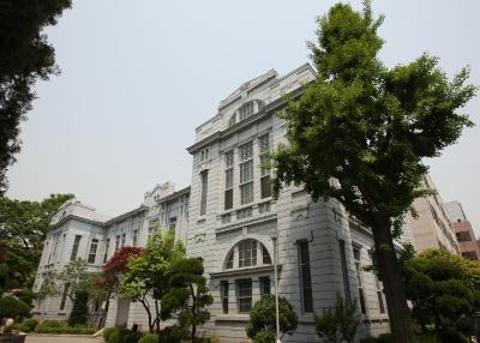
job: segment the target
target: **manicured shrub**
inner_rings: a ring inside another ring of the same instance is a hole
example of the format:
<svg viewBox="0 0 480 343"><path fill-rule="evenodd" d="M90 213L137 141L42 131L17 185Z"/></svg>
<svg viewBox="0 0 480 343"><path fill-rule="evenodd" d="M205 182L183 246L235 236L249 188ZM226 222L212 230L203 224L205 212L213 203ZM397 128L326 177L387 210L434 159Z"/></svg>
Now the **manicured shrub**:
<svg viewBox="0 0 480 343"><path fill-rule="evenodd" d="M0 311L1 317L8 318L13 318L16 322L20 322L23 318L27 318L31 317L30 306L22 301L12 296L7 296L0 299Z"/></svg>
<svg viewBox="0 0 480 343"><path fill-rule="evenodd" d="M96 330L93 328L85 326L79 326L71 327L64 324L65 325L59 326L50 326L48 325L44 326L43 323L42 324L37 326L35 330L36 333L60 334L70 334L89 335L94 334Z"/></svg>
<svg viewBox="0 0 480 343"><path fill-rule="evenodd" d="M104 342L107 343L109 342L109 339L111 335L115 332L119 331L119 328L115 327L109 327L104 329L103 334Z"/></svg>
<svg viewBox="0 0 480 343"><path fill-rule="evenodd" d="M142 333L137 331L132 331L128 333L127 333L124 340L124 343L138 343L138 342L142 336Z"/></svg>
<svg viewBox="0 0 480 343"><path fill-rule="evenodd" d="M66 322L65 321L51 320L44 320L40 325L40 326L45 327L61 327L66 326Z"/></svg>
<svg viewBox="0 0 480 343"><path fill-rule="evenodd" d="M151 333L149 333L145 335L137 342L140 343L158 343L159 341L159 335Z"/></svg>
<svg viewBox="0 0 480 343"><path fill-rule="evenodd" d="M13 330L14 330L27 333L30 332L34 331L37 325L38 325L38 321L34 319L29 319L25 320L21 323L15 323L13 326Z"/></svg>
<svg viewBox="0 0 480 343"><path fill-rule="evenodd" d="M382 334L377 337L367 337L360 340L360 343L392 343L393 341L392 337L390 333L384 333L386 334Z"/></svg>
<svg viewBox="0 0 480 343"><path fill-rule="evenodd" d="M189 338L189 334L188 330L186 330L178 326L175 325L167 327L160 332L159 339L158 343L180 343L185 339Z"/></svg>
<svg viewBox="0 0 480 343"><path fill-rule="evenodd" d="M34 319L27 319L22 322L23 326L24 324L28 329L29 330L25 332L30 332L34 331L36 327L39 323L38 320Z"/></svg>
<svg viewBox="0 0 480 343"><path fill-rule="evenodd" d="M131 337L136 337L134 336L130 336L133 332L132 331L125 328L123 328L116 331L115 331L111 334L109 338L108 343L127 343L127 340L129 336ZM131 343L133 342L128 342Z"/></svg>

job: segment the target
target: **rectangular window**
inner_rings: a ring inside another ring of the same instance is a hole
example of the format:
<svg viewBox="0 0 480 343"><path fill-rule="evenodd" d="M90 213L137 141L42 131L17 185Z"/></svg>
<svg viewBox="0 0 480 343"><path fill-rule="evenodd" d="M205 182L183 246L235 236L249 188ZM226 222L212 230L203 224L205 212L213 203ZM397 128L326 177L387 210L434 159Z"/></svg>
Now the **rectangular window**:
<svg viewBox="0 0 480 343"><path fill-rule="evenodd" d="M261 198L267 198L271 196L270 174L270 170L268 166L269 160L270 142L269 138L270 140L269 133L259 137L260 160L261 166L260 164L261 171L260 175L261 175L260 181L261 189Z"/></svg>
<svg viewBox="0 0 480 343"><path fill-rule="evenodd" d="M209 148L205 148L207 149L202 150L200 154L200 161L202 162L208 160L210 156L210 152Z"/></svg>
<svg viewBox="0 0 480 343"><path fill-rule="evenodd" d="M68 294L69 286L68 282L66 285L65 283L64 289L62 295L60 306L59 310L61 311L65 310L66 302Z"/></svg>
<svg viewBox="0 0 480 343"><path fill-rule="evenodd" d="M250 142L243 145L239 148L240 162L239 169L240 167L240 181L241 205L246 204L252 202L254 198L253 189L253 144L254 143Z"/></svg>
<svg viewBox="0 0 480 343"><path fill-rule="evenodd" d="M176 227L177 217L171 217L169 220L169 228L173 229L173 231Z"/></svg>
<svg viewBox="0 0 480 343"><path fill-rule="evenodd" d="M124 247L126 243L126 233L124 233L122 234L121 247Z"/></svg>
<svg viewBox="0 0 480 343"><path fill-rule="evenodd" d="M222 306L223 314L228 314L229 306L229 286L228 281L221 281L220 286L221 286L220 289L221 294Z"/></svg>
<svg viewBox="0 0 480 343"><path fill-rule="evenodd" d="M120 247L120 235L116 235L115 240L115 253Z"/></svg>
<svg viewBox="0 0 480 343"><path fill-rule="evenodd" d="M341 263L342 273L344 288L344 293L345 299L349 300L351 299L350 286L346 256L345 246L345 242L344 240L340 240L339 242L340 252Z"/></svg>
<svg viewBox="0 0 480 343"><path fill-rule="evenodd" d="M203 170L200 175L201 183L201 192L200 211L200 215L202 216L206 214L207 201L208 183L208 170Z"/></svg>
<svg viewBox="0 0 480 343"><path fill-rule="evenodd" d="M90 249L88 259L88 263L95 263L97 250L98 246L98 239L92 239L91 246L90 244Z"/></svg>
<svg viewBox="0 0 480 343"><path fill-rule="evenodd" d="M78 252L79 246L82 236L80 235L76 235L75 238L73 247L70 260L72 260L70 261L76 260ZM56 242L55 244L55 249L56 247Z"/></svg>
<svg viewBox="0 0 480 343"><path fill-rule="evenodd" d="M239 245L239 267L245 267L256 266L257 264L257 241L253 240L244 240L246 241L242 241Z"/></svg>
<svg viewBox="0 0 480 343"><path fill-rule="evenodd" d="M270 255L266 247L262 245L262 253L263 263L264 265L268 265L272 264L271 256Z"/></svg>
<svg viewBox="0 0 480 343"><path fill-rule="evenodd" d="M138 245L139 237L139 229L135 229L137 230L133 230L132 240L132 244L133 246L137 246Z"/></svg>
<svg viewBox="0 0 480 343"><path fill-rule="evenodd" d="M360 309L362 314L366 314L367 313L366 308L366 304L363 284L363 280L361 272L361 254L360 247L356 246L353 246L353 251L355 267L356 276L359 296Z"/></svg>
<svg viewBox="0 0 480 343"><path fill-rule="evenodd" d="M308 241L298 241L299 268L300 274L300 281L302 301L303 310L305 313L309 313L313 312L313 306L312 285L311 278L310 261L309 252Z"/></svg>
<svg viewBox="0 0 480 343"><path fill-rule="evenodd" d="M382 314L386 313L385 312L385 306L383 297L383 293L382 286L378 278L377 274L375 274L375 279L377 291L377 295L379 306L379 312Z"/></svg>
<svg viewBox="0 0 480 343"><path fill-rule="evenodd" d="M252 306L252 279L241 279L236 281L237 291L237 301L238 313L249 313Z"/></svg>
<svg viewBox="0 0 480 343"><path fill-rule="evenodd" d="M269 295L271 294L271 290L270 277L268 276L264 276L266 277L260 277L259 280L260 295L262 296Z"/></svg>
<svg viewBox="0 0 480 343"><path fill-rule="evenodd" d="M106 263L108 259L108 255L110 243L110 238L109 238L106 240L105 249L103 260L103 263Z"/></svg>
<svg viewBox="0 0 480 343"><path fill-rule="evenodd" d="M470 240L472 240L471 236L468 231L463 231L461 232L457 232L456 235L458 242L472 241Z"/></svg>
<svg viewBox="0 0 480 343"><path fill-rule="evenodd" d="M233 150L226 153L225 154L225 198L224 209L227 210L233 208L233 188L234 166L234 154Z"/></svg>

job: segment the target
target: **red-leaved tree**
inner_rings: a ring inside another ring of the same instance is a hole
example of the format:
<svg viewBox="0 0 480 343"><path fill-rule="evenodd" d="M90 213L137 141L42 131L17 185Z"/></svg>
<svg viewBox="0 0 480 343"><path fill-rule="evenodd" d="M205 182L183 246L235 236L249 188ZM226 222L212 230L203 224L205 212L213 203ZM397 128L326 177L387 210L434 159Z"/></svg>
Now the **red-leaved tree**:
<svg viewBox="0 0 480 343"><path fill-rule="evenodd" d="M132 256L136 256L142 254L145 249L140 247L126 246L115 252L115 253L102 268L102 274L103 278L101 287L104 287L110 291L110 293L114 291L120 282L120 276L124 274L128 269L128 261Z"/></svg>

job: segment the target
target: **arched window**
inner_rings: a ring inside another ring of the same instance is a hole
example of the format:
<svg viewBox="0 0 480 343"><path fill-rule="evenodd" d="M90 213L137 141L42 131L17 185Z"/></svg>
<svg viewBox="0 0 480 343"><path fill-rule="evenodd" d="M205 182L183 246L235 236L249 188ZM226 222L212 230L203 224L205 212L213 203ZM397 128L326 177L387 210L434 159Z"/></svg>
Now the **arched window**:
<svg viewBox="0 0 480 343"><path fill-rule="evenodd" d="M267 248L263 244L258 241L254 239L247 239L240 242L233 247L228 254L224 265L224 269L245 268L272 264L272 260L269 253Z"/></svg>
<svg viewBox="0 0 480 343"><path fill-rule="evenodd" d="M234 113L230 118L229 120L228 127L230 127L234 125L238 122L242 121L246 119L254 114L258 113L264 106L264 102L260 100L256 99L247 102L241 105Z"/></svg>

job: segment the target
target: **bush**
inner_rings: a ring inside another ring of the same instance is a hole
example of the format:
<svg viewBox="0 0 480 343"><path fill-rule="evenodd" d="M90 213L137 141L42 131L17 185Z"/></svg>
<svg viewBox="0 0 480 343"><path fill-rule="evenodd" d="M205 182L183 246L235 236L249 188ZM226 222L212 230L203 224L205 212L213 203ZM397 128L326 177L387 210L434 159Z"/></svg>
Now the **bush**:
<svg viewBox="0 0 480 343"><path fill-rule="evenodd" d="M13 318L17 322L22 322L23 318L27 318L31 317L30 306L22 301L12 296L7 296L0 299L0 316L6 318Z"/></svg>
<svg viewBox="0 0 480 343"><path fill-rule="evenodd" d="M65 321L51 320L44 320L40 325L40 326L45 327L49 327L56 328L66 326L66 322Z"/></svg>
<svg viewBox="0 0 480 343"><path fill-rule="evenodd" d="M390 333L384 333L386 334L382 334L377 337L367 337L360 340L360 343L392 343L393 341L393 340Z"/></svg>
<svg viewBox="0 0 480 343"><path fill-rule="evenodd" d="M28 319L20 323L15 323L13 326L13 330L14 330L27 333L30 332L34 331L37 325L38 325L38 321L34 319Z"/></svg>
<svg viewBox="0 0 480 343"><path fill-rule="evenodd" d="M81 325L73 327L67 326L66 322L53 320L46 320L35 328L35 333L62 334L93 334L96 330L93 328Z"/></svg>
<svg viewBox="0 0 480 343"><path fill-rule="evenodd" d="M266 330L271 332L275 337L276 331L276 314L275 297L272 295L265 295L255 303L250 312L250 320L246 329L247 336L253 339L257 343L256 336L259 332ZM290 334L297 329L298 322L298 318L292 306L285 297L279 297L279 312L280 316L279 321L281 334L284 335L286 333ZM262 333L261 340L268 336L266 333Z"/></svg>
<svg viewBox="0 0 480 343"><path fill-rule="evenodd" d="M139 339L138 343L158 343L159 341L159 335L151 333L149 333Z"/></svg>
<svg viewBox="0 0 480 343"><path fill-rule="evenodd" d="M125 328L123 328L116 331L115 331L111 334L108 340L108 343L136 343L140 337L136 335L140 335L140 333L132 332L132 331Z"/></svg>
<svg viewBox="0 0 480 343"><path fill-rule="evenodd" d="M138 343L138 342L142 336L142 333L137 331L133 331L128 333L127 333L124 340L124 343Z"/></svg>
<svg viewBox="0 0 480 343"><path fill-rule="evenodd" d="M178 326L174 325L172 326L167 327L160 332L159 339L158 343L181 343L182 340L185 339L189 338L189 334L188 330L186 330Z"/></svg>
<svg viewBox="0 0 480 343"><path fill-rule="evenodd" d="M117 331L119 331L119 328L115 327L109 327L104 329L103 334L104 342L107 343L109 342L109 339L112 334Z"/></svg>
<svg viewBox="0 0 480 343"><path fill-rule="evenodd" d="M26 326L28 329L27 333L28 332L34 331L36 327L39 323L38 320L34 319L26 319L28 320L24 320L22 324Z"/></svg>

